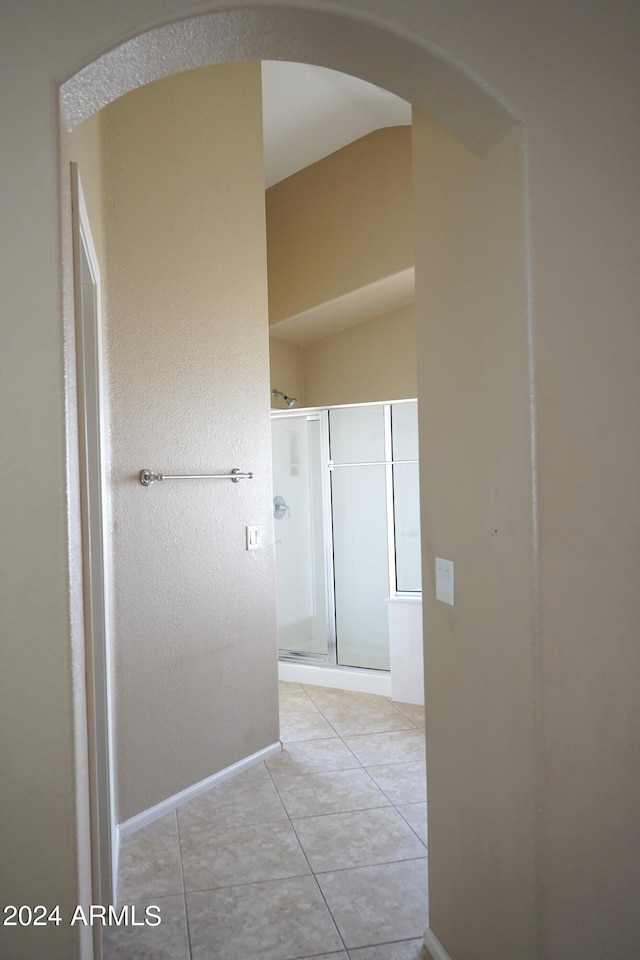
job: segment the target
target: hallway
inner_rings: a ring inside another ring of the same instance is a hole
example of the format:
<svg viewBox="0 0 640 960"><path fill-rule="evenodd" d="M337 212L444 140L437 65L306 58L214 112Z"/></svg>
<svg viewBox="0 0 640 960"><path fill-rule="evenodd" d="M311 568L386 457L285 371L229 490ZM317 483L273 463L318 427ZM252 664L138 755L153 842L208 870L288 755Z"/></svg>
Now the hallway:
<svg viewBox="0 0 640 960"><path fill-rule="evenodd" d="M147 904L157 904L163 917L160 926L112 927L104 931L104 959L147 960L295 960L423 960L422 935L427 925L426 894L426 833L424 709L392 702L382 697L290 683L280 683L282 753L199 796L121 843L119 893L121 902L135 903L142 918Z"/></svg>

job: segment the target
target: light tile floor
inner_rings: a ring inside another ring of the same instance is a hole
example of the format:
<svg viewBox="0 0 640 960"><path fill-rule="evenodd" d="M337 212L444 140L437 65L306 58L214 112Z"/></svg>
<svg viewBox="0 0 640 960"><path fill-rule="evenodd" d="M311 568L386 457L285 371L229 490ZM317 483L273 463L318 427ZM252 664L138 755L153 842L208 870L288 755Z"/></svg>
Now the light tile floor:
<svg viewBox="0 0 640 960"><path fill-rule="evenodd" d="M197 797L122 842L118 891L121 902L135 904L138 920L151 902L160 908L162 919L160 926L109 927L104 930L104 960L348 960L420 960L427 957L421 938L427 923L426 865L427 861L424 712L420 707L395 703L383 697L289 683L280 683L282 753Z"/></svg>

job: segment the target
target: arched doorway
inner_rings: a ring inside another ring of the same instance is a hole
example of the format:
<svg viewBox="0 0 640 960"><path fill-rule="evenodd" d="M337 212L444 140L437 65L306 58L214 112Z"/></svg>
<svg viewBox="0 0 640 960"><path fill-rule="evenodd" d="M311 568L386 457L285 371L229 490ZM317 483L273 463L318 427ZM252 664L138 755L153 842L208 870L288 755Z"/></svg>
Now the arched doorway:
<svg viewBox="0 0 640 960"><path fill-rule="evenodd" d="M297 59L353 73L398 93L450 129L458 139L481 155L497 144L513 124L515 118L471 78L435 52L369 24L331 14L263 9L206 15L156 29L131 40L81 71L62 86L62 109L70 127L128 90L161 76L210 63L246 59L277 58ZM461 161L463 181L467 182L475 160ZM493 536L500 536L500 510L497 506ZM441 135L432 131L425 133L425 142L434 143ZM466 548L451 544L450 551L461 557ZM493 408L482 413L484 425L490 422ZM480 233L469 239L470 247L483 241ZM490 336L501 340L502 330L494 330ZM481 213L482 222L491 212L491 207ZM460 369L455 377L464 380L466 373ZM452 140L448 140L452 155L457 152ZM504 478L493 478L497 490ZM441 214L446 220L451 214L450 207ZM438 92L447 89L447 102ZM520 372L526 376L526 362ZM455 344L449 343L449 349L455 351ZM467 306L458 304L463 313ZM432 433L437 434L436 422Z"/></svg>

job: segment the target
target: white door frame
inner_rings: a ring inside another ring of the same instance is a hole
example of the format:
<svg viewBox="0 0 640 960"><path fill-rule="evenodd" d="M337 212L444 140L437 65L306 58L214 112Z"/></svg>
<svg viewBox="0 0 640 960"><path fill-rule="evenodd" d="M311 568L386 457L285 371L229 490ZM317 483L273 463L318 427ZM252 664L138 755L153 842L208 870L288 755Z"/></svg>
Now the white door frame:
<svg viewBox="0 0 640 960"><path fill-rule="evenodd" d="M107 529L109 512L105 472L106 459L106 437L103 377L100 271L85 204L77 164L71 163L71 188L74 290L82 533L86 685L92 865L92 903L115 903L116 891L118 846L115 821L110 652L110 585Z"/></svg>

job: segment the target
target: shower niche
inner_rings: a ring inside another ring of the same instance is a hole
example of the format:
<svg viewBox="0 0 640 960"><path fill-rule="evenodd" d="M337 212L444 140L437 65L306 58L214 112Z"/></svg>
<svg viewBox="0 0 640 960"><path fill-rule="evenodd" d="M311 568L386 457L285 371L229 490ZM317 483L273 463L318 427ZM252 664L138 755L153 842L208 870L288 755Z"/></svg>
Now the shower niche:
<svg viewBox="0 0 640 960"><path fill-rule="evenodd" d="M400 597L419 597L421 589L417 400L272 412L273 487L279 659L382 671L390 670L388 600Z"/></svg>

